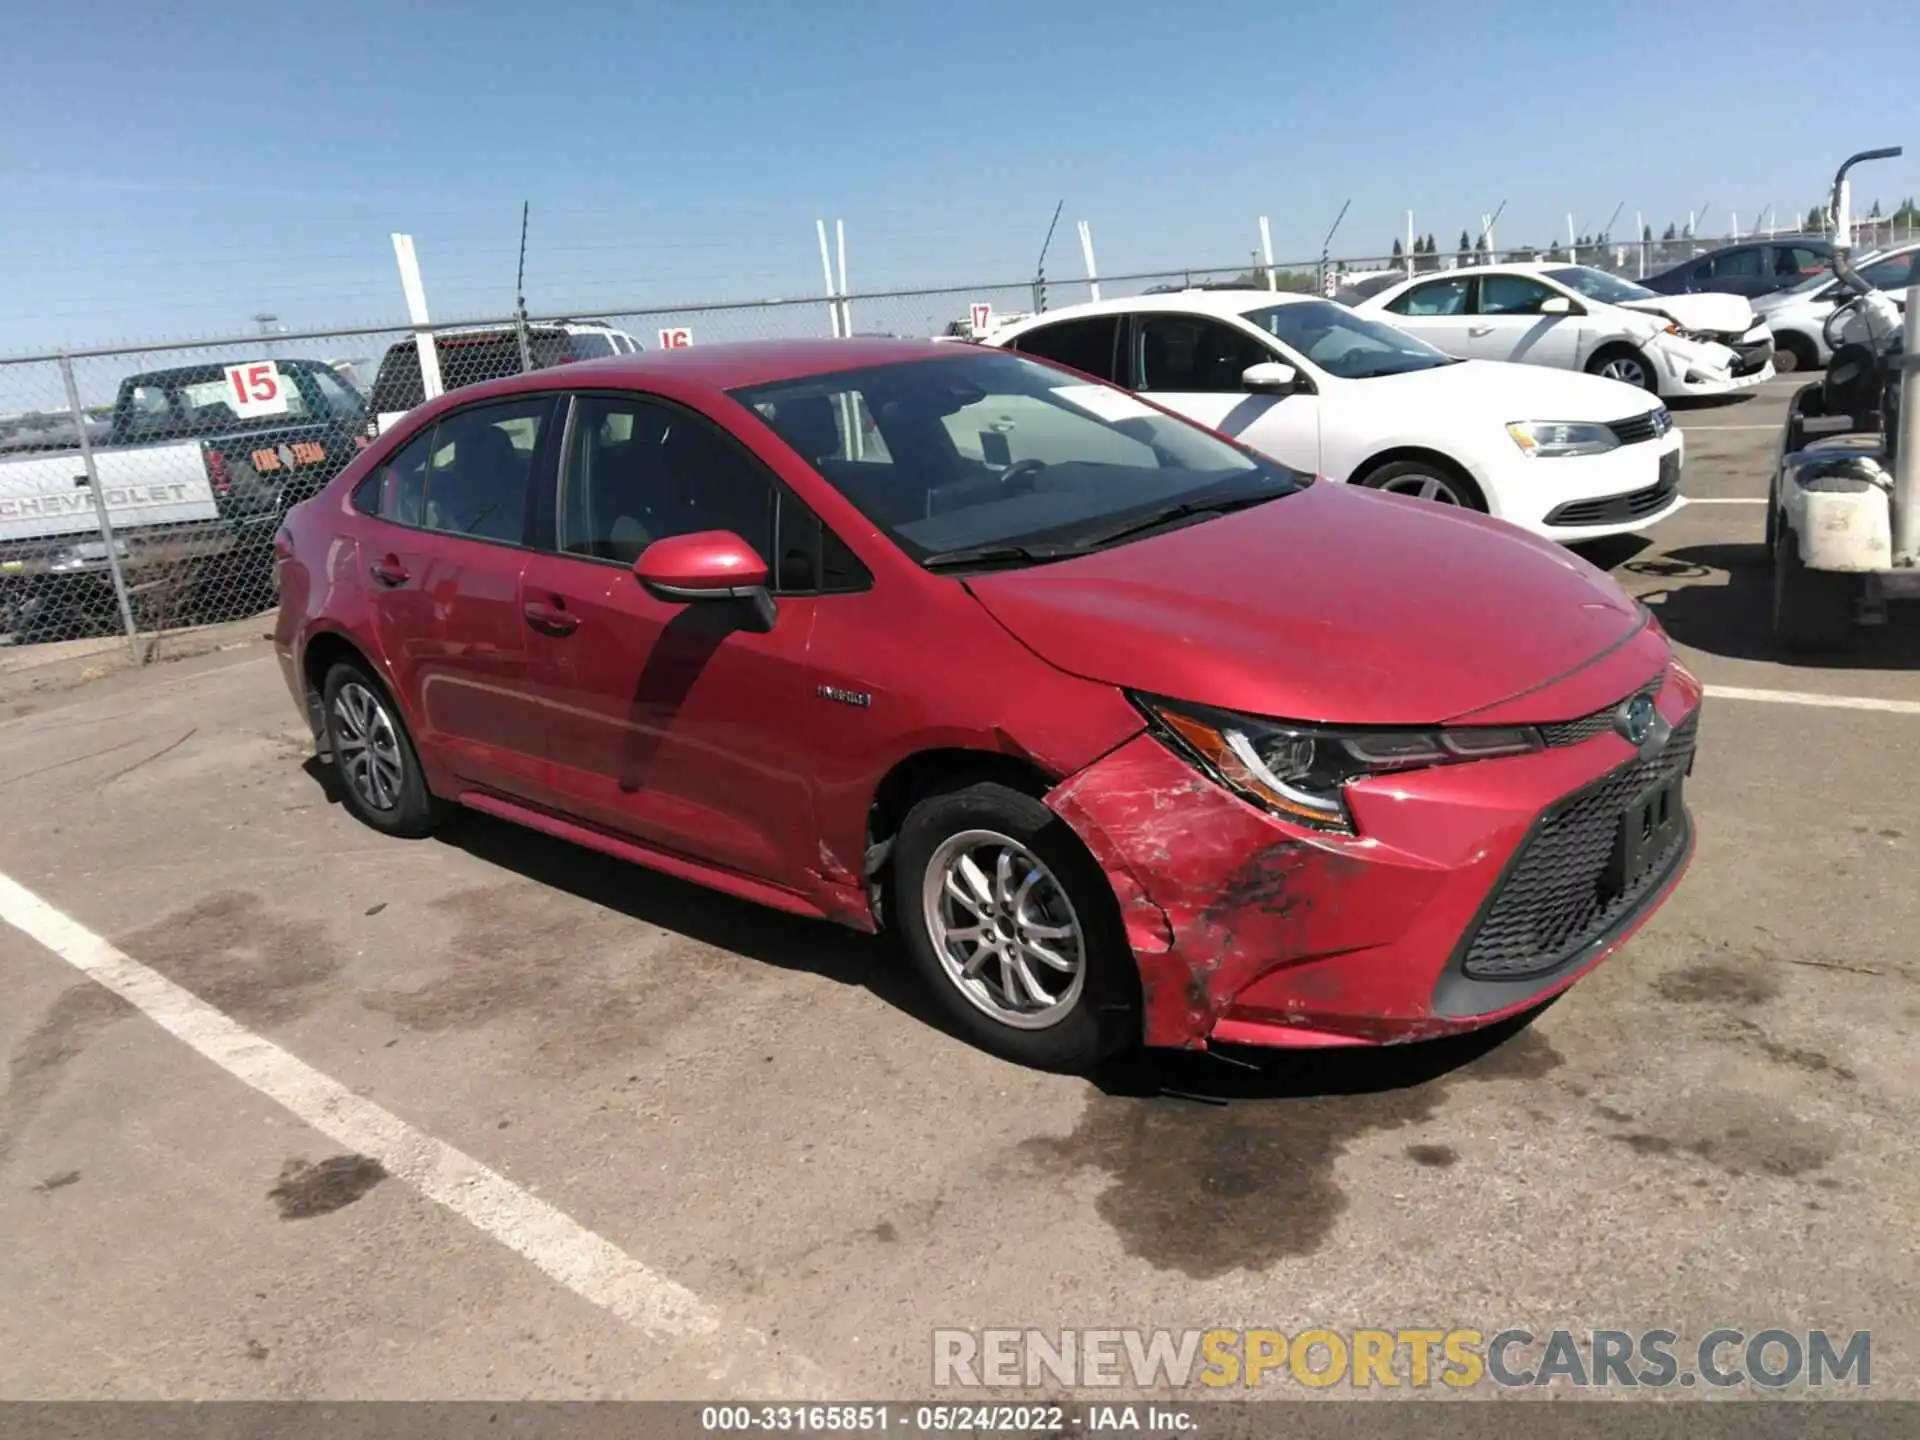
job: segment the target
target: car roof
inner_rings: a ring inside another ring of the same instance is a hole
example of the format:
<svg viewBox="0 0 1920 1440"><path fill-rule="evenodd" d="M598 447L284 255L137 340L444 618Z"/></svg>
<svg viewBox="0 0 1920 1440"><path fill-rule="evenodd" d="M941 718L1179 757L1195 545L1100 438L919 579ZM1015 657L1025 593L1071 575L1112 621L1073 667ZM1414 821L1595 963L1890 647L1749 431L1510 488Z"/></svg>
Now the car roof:
<svg viewBox="0 0 1920 1440"><path fill-rule="evenodd" d="M765 340L638 352L519 373L447 391L435 405L445 401L463 405L481 399L556 389L633 387L664 394L714 393L868 367L955 357L955 345L932 340L860 337Z"/></svg>
<svg viewBox="0 0 1920 1440"><path fill-rule="evenodd" d="M139 373L127 376L122 383L136 383L162 385L194 383L222 376L231 362L221 361L209 361L200 364ZM304 357L268 357L278 366L284 369L331 369L326 362Z"/></svg>

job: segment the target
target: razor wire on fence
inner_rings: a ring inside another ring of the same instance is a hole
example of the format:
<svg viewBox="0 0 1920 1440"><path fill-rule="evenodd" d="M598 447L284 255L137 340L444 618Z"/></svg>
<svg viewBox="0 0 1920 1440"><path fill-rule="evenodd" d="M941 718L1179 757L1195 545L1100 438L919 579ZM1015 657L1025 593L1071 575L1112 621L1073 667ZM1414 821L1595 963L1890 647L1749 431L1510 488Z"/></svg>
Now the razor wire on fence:
<svg viewBox="0 0 1920 1440"><path fill-rule="evenodd" d="M428 326L365 326L0 357L0 641L23 644L123 636L138 658L151 659L179 629L255 615L274 606L274 541L287 511L320 489L378 435L430 395L529 370L641 350L746 341L850 335L977 339L1020 316L1086 301L1195 289L1268 289L1356 300L1409 276L1467 265L1532 260L1594 266L1631 280L1728 242L1682 237L1496 249L1484 237L1443 253L1423 243L1407 253L905 289L851 295L602 310L589 315L524 315Z"/></svg>

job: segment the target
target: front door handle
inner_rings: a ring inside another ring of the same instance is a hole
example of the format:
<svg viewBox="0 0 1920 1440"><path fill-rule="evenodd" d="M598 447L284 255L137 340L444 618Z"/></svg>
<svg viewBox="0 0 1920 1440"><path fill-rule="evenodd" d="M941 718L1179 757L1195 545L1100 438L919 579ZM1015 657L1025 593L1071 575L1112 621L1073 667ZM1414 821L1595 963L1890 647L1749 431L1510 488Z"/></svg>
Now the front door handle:
<svg viewBox="0 0 1920 1440"><path fill-rule="evenodd" d="M384 586L395 587L405 584L410 577L410 573L397 557L390 554L374 562L370 567L370 573L377 582Z"/></svg>
<svg viewBox="0 0 1920 1440"><path fill-rule="evenodd" d="M1469 328L1468 334L1475 337L1482 336L1492 333L1493 326L1473 326Z"/></svg>
<svg viewBox="0 0 1920 1440"><path fill-rule="evenodd" d="M573 633L579 626L580 618L567 612L561 604L535 601L525 604L523 612L529 624L547 633L564 636Z"/></svg>

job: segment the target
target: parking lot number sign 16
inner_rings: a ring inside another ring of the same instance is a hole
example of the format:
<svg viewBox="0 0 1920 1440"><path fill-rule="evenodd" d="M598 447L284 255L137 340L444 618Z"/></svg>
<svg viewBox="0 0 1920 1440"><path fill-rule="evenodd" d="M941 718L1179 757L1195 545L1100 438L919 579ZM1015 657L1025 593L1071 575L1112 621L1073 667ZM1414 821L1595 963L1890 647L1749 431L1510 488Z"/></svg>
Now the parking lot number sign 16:
<svg viewBox="0 0 1920 1440"><path fill-rule="evenodd" d="M285 379L273 361L260 361L227 366L225 372L227 384L226 403L232 407L237 418L245 419L284 413L290 408Z"/></svg>
<svg viewBox="0 0 1920 1440"><path fill-rule="evenodd" d="M691 329L686 327L661 328L658 333L659 348L686 348L692 345Z"/></svg>

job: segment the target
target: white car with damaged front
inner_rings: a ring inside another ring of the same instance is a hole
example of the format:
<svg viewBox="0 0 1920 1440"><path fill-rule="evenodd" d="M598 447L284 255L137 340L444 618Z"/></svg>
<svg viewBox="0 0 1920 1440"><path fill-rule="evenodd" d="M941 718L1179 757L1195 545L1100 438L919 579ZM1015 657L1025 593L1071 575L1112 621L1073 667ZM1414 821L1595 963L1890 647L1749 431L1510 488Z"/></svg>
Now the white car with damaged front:
<svg viewBox="0 0 1920 1440"><path fill-rule="evenodd" d="M1056 361L1135 392L1289 465L1335 480L1477 509L1552 539L1570 543L1647 528L1679 508L1683 439L1663 404L1617 381L1495 362L1461 362L1375 318L1326 299L1255 290L1181 292L1108 301L1045 312L995 333L986 343ZM1023 458L1017 418L982 445L1009 465Z"/></svg>
<svg viewBox="0 0 1920 1440"><path fill-rule="evenodd" d="M1507 361L1577 371L1619 380L1669 399L1720 397L1749 389L1774 375L1772 333L1746 297L1721 293L1662 295L1593 267L1531 262L1471 267L1417 276L1365 299L1356 306L1458 357Z"/></svg>

